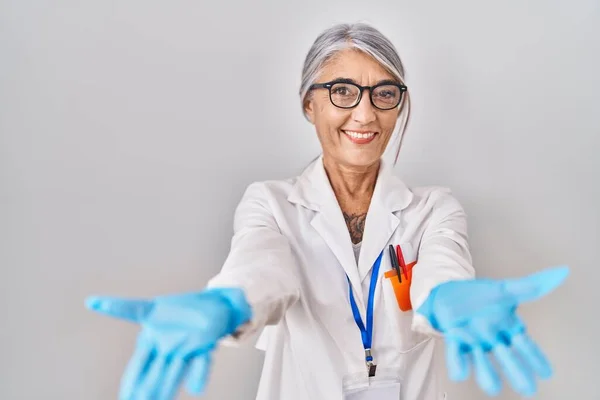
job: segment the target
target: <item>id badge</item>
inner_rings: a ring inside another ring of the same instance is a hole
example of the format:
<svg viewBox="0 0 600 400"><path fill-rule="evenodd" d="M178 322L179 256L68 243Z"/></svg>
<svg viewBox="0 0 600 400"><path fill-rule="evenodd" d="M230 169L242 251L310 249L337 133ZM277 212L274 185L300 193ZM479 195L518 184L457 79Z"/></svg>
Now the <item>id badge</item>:
<svg viewBox="0 0 600 400"><path fill-rule="evenodd" d="M401 400L401 381L395 371L387 371L383 370L378 376L366 378L363 373L360 379L356 376L350 376L346 377L343 387L343 400Z"/></svg>
<svg viewBox="0 0 600 400"><path fill-rule="evenodd" d="M344 400L400 400L400 393L401 387L400 383L395 383L391 382L389 383L374 384L365 388L355 389L344 393Z"/></svg>

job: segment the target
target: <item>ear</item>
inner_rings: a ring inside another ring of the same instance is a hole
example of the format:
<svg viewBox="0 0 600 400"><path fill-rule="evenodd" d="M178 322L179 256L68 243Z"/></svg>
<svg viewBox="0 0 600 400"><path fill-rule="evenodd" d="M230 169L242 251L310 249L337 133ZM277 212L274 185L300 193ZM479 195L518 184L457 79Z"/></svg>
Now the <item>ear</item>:
<svg viewBox="0 0 600 400"><path fill-rule="evenodd" d="M314 103L312 100L312 96L309 95L305 100L304 103L304 112L307 119L314 125L315 121L314 120Z"/></svg>

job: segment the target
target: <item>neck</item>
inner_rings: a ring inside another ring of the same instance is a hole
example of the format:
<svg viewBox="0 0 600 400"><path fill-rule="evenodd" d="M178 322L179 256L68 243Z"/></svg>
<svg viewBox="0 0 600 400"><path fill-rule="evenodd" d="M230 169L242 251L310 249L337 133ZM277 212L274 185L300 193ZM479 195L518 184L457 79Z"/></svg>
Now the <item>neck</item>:
<svg viewBox="0 0 600 400"><path fill-rule="evenodd" d="M362 241L363 234L365 226L366 216L374 190L380 165L379 160L371 165L363 167L355 167L345 166L334 162L324 156L323 161L324 167L330 182L345 219L353 243L358 243Z"/></svg>
<svg viewBox="0 0 600 400"><path fill-rule="evenodd" d="M331 185L338 201L343 211L354 214L359 213L366 213L374 190L380 165L379 161L367 166L361 167L356 167L339 164L324 156L323 163Z"/></svg>

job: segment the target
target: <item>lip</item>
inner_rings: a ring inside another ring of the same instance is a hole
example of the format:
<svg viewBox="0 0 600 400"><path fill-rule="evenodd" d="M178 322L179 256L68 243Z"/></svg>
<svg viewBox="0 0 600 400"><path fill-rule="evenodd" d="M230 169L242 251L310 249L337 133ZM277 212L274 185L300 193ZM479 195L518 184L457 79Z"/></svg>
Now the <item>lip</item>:
<svg viewBox="0 0 600 400"><path fill-rule="evenodd" d="M356 144L362 145L367 144L373 141L379 133L377 132L373 132L375 133L371 136L367 138L360 138L352 137L352 136L348 134L346 130L342 130L343 133L345 137L353 143ZM370 133L374 131L355 130L351 130L351 132L364 133Z"/></svg>

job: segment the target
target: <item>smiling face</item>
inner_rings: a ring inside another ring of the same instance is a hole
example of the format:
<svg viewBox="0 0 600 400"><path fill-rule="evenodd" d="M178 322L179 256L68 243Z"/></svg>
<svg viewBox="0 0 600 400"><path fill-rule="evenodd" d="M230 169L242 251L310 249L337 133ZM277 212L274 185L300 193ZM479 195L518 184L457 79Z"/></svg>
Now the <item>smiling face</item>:
<svg viewBox="0 0 600 400"><path fill-rule="evenodd" d="M323 149L323 158L350 169L361 169L379 162L391 137L399 115L400 107L389 110L380 110L372 105L369 95L369 91L365 90L359 104L355 108L345 109L334 106L330 100L328 89L315 89L310 92L305 103L305 109L307 117L315 126L319 140ZM352 49L346 49L341 51L322 68L316 82L321 83L328 82L340 79L351 81L362 86L372 86L385 81L400 82L373 58L359 51ZM338 92L339 96L345 96L344 92Z"/></svg>

